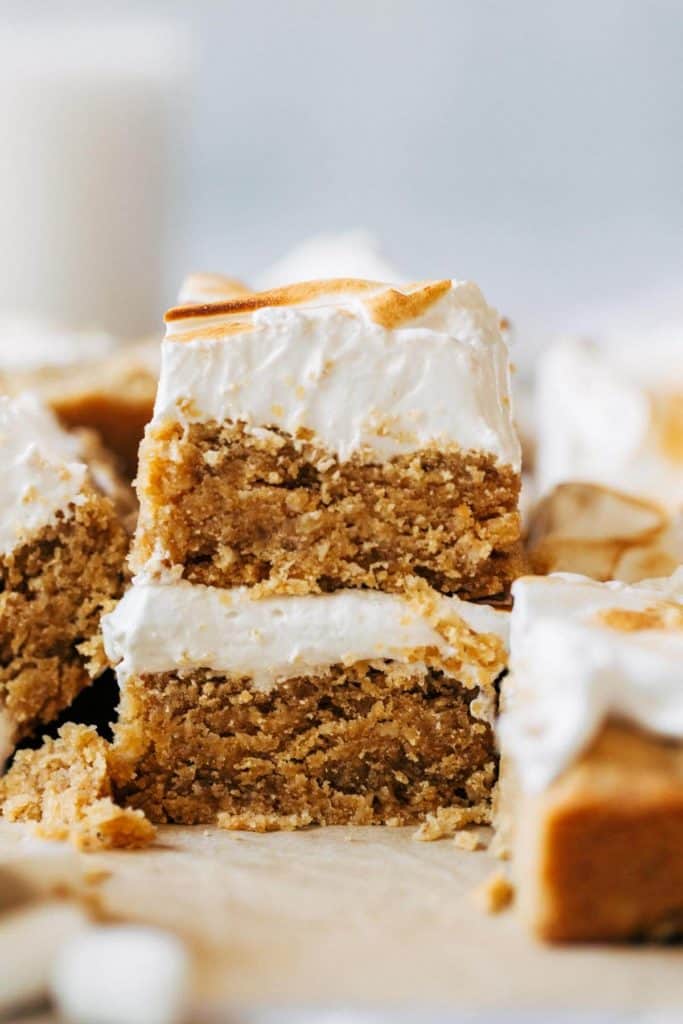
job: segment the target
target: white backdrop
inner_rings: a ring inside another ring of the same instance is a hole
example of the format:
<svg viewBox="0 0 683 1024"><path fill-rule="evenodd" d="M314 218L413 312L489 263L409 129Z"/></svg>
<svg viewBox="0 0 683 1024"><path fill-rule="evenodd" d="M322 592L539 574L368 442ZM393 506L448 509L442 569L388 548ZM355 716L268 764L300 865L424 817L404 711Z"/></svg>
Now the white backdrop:
<svg viewBox="0 0 683 1024"><path fill-rule="evenodd" d="M125 11L173 14L190 25L196 39L198 59L190 125L179 115L176 155L186 187L168 251L168 298L186 268L220 269L250 277L308 234L365 226L381 238L387 257L410 275L468 276L479 280L492 302L515 318L523 334L535 337L598 320L597 307L652 309L652 317L683 315L679 283L683 278L683 4L674 0L341 0L167 0L127 3L3 0L2 15L8 20L85 14L95 19Z"/></svg>

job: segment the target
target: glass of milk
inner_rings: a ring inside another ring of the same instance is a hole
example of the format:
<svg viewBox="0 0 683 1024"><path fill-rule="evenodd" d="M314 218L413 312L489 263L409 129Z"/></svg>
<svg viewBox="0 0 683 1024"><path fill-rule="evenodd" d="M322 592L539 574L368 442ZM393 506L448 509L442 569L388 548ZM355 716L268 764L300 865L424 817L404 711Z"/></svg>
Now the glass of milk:
<svg viewBox="0 0 683 1024"><path fill-rule="evenodd" d="M163 289L172 215L180 178L191 66L190 39L179 23L131 19L113 22L47 24L39 20L0 29L0 316L37 317L74 329L101 328L125 337L143 334L157 326L164 298Z"/></svg>

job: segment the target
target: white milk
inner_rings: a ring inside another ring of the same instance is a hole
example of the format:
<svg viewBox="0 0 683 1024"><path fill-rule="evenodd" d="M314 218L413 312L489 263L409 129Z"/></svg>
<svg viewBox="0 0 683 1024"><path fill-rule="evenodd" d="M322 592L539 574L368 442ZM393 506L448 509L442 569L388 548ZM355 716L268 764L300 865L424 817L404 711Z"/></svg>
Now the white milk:
<svg viewBox="0 0 683 1024"><path fill-rule="evenodd" d="M73 328L100 327L122 335L143 334L158 324L171 209L184 133L190 61L189 41L176 24L129 20L125 22L9 28L0 31L0 128L3 146L0 161L0 316L38 316Z"/></svg>

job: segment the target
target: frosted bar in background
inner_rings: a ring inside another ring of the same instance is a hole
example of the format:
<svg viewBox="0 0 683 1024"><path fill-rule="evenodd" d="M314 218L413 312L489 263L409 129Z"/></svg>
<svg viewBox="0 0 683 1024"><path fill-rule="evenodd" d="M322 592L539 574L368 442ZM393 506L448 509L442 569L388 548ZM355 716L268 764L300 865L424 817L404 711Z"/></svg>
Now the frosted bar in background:
<svg viewBox="0 0 683 1024"><path fill-rule="evenodd" d="M163 300L162 290L169 221L179 180L178 165L182 156L191 61L191 40L175 21L126 19L111 22L22 26L0 29L0 122L4 142L0 170L0 315L37 316L72 328L102 328L128 337L155 327Z"/></svg>

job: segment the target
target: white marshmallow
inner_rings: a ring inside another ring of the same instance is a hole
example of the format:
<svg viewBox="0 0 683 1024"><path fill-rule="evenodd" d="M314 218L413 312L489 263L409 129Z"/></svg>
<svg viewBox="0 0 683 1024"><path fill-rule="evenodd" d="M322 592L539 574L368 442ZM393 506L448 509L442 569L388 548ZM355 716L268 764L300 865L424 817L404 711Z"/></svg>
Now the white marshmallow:
<svg viewBox="0 0 683 1024"><path fill-rule="evenodd" d="M4 1020L14 1019L9 1014L41 1003L47 996L51 970L55 958L66 942L87 928L87 919L83 910L77 905L61 900L46 900L4 914L0 919L0 958L2 964L0 990L0 1017Z"/></svg>
<svg viewBox="0 0 683 1024"><path fill-rule="evenodd" d="M182 943L172 935L150 928L130 926L109 926L89 929L66 944L57 959L52 974L52 992L61 1016L71 1024L176 1024L185 1019L190 993L190 963L188 954Z"/></svg>

